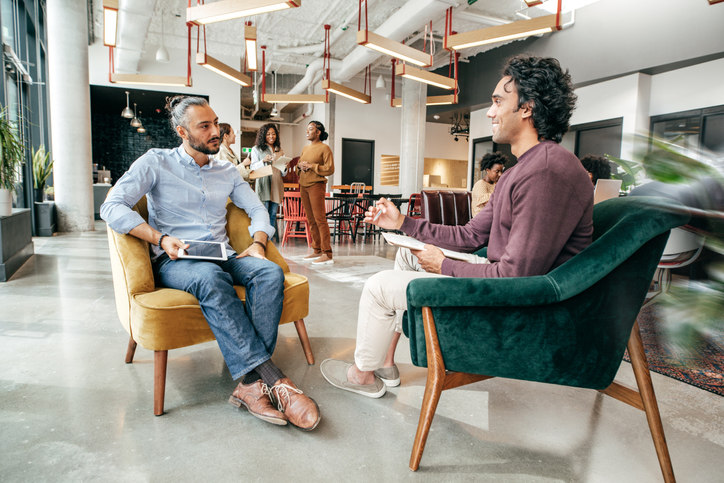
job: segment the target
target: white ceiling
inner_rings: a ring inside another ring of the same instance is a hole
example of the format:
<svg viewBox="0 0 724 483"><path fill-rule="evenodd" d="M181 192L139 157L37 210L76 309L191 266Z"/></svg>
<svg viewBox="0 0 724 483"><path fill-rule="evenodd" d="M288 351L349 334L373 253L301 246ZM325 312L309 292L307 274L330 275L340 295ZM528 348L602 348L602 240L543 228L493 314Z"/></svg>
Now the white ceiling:
<svg viewBox="0 0 724 483"><path fill-rule="evenodd" d="M301 7L247 18L214 23L206 26L206 52L214 57L226 59L236 57L242 62L244 20L251 20L256 27L259 45L267 45L267 73L277 72L277 92L304 92L321 78L321 60L323 55L324 25L330 24L332 75L337 82L346 82L356 76L363 76L366 65L372 65L373 80L380 74L389 75L391 58L357 45L358 0L301 0ZM447 66L450 54L442 48L446 9L453 7L453 31L464 32L554 13L558 0L547 0L540 6L529 8L523 0L473 0L470 6L468 0L368 0L368 29L421 50L426 27L432 23L435 54L433 68ZM188 41L186 19L187 0L119 0L119 29L115 54L115 71L121 73L139 73L140 60L152 61L162 41L169 50L178 50L176 58L185 58ZM102 0L91 0L94 8L94 29L98 38L102 35ZM461 51L461 61L465 62L467 58L507 43L503 42ZM248 108L255 104L252 89L242 89L241 105ZM565 0L564 11L592 3L598 0ZM192 31L192 49L196 48L196 27ZM567 23L571 16L565 15L562 21ZM191 0L191 5L196 5L197 0Z"/></svg>
<svg viewBox="0 0 724 483"><path fill-rule="evenodd" d="M331 58L341 60L348 56L357 46L355 39L358 17L358 0L302 0L302 7L263 15L211 24L206 27L207 50L210 55L224 57L242 55L244 20L252 20L256 26L259 43L267 46L267 66L281 74L304 75L307 65L323 55L324 24L330 24L333 41L331 48ZM141 56L152 56L161 43L162 21L166 48L186 49L187 42L186 11L188 0L119 0L119 30L116 72L136 72ZM453 29L462 32L551 13L540 7L528 8L523 0L477 0L470 6L466 0L434 0L439 5L432 20L432 29L437 41L436 67L447 62L447 52L443 51L440 41L444 33L445 7L454 6ZM421 0L368 0L368 21L370 30L374 31L409 1L417 3ZM413 27L406 40L419 43L425 28L425 21ZM102 32L101 0L94 1L96 32ZM492 45L462 51L462 59L499 46ZM388 71L388 58L381 56L373 66ZM544 6L555 8L556 0L549 0ZM192 41L195 49L195 28ZM197 0L191 0L193 6Z"/></svg>

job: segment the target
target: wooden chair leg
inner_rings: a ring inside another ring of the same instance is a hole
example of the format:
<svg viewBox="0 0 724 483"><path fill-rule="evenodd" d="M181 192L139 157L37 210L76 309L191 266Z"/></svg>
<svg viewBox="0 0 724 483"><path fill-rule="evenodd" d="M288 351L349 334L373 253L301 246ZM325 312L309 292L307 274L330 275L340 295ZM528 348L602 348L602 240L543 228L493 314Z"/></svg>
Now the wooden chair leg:
<svg viewBox="0 0 724 483"><path fill-rule="evenodd" d="M132 363L137 345L132 336L131 336L128 343L126 356L125 359L125 363Z"/></svg>
<svg viewBox="0 0 724 483"><path fill-rule="evenodd" d="M674 474L662 424L659 410L639 330L638 322L635 321L628 344L628 350L637 383L652 436L661 469L665 482L675 482Z"/></svg>
<svg viewBox="0 0 724 483"><path fill-rule="evenodd" d="M165 386L168 352L167 350L154 351L154 413L157 417L164 413Z"/></svg>
<svg viewBox="0 0 724 483"><path fill-rule="evenodd" d="M416 434L411 455L409 466L412 471L417 471L424 449L432 421L444 386L446 373L431 309L423 306L422 312L425 335L428 371L425 390Z"/></svg>
<svg viewBox="0 0 724 483"><path fill-rule="evenodd" d="M308 336L305 324L303 319L300 319L294 322L305 356L309 365L313 365L315 361L310 342Z"/></svg>

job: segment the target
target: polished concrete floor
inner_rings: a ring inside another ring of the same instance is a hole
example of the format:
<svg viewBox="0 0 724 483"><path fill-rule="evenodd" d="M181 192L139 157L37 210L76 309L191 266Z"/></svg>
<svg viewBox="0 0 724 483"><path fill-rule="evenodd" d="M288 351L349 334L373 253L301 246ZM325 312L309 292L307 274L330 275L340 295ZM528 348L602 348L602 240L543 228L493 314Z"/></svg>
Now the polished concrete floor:
<svg viewBox="0 0 724 483"><path fill-rule="evenodd" d="M170 352L165 416L152 416L153 353L139 347L134 364L123 364L128 337L116 316L104 223L98 221L95 232L34 239L36 254L0 290L0 481L419 481L588 482L653 482L662 480L644 413L595 392L498 378L443 393L419 471L413 474L407 467L425 381L425 370L411 365L404 337L397 354L403 384L376 401L337 390L323 381L318 364L327 357L351 359L354 350L357 304L365 278L380 269L391 267L392 249L378 243L336 245L334 266L314 268L296 261L308 251L299 241L282 249L293 270L310 277L312 307L306 321L317 363L308 367L292 324L282 325L274 361L319 404L324 419L313 433L269 425L226 403L234 386L215 342ZM681 482L724 482L724 398L657 374L652 374L676 475ZM630 364L622 363L619 380L634 385Z"/></svg>

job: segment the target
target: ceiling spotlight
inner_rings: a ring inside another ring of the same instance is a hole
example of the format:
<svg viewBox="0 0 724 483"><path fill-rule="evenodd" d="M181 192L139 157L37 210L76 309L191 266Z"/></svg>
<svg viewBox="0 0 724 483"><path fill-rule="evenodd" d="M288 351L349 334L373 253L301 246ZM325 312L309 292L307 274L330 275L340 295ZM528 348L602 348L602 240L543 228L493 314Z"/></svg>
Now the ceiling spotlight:
<svg viewBox="0 0 724 483"><path fill-rule="evenodd" d="M438 114L434 114L433 117L435 120L439 120L440 119L440 115Z"/></svg>
<svg viewBox="0 0 724 483"><path fill-rule="evenodd" d="M164 26L163 15L161 15L161 42L159 47L156 52L156 56L155 57L157 62L164 63L168 63L170 60L169 53L165 46L164 41Z"/></svg>
<svg viewBox="0 0 724 483"><path fill-rule="evenodd" d="M125 91L125 92L127 99L127 103L121 114L122 117L130 119L134 117L134 112L130 109L129 104L129 91Z"/></svg>
<svg viewBox="0 0 724 483"><path fill-rule="evenodd" d="M275 104L272 109L270 113L270 117L273 118L275 118L279 116L279 112Z"/></svg>
<svg viewBox="0 0 724 483"><path fill-rule="evenodd" d="M145 127L143 127L142 125L138 127L137 130L138 133L145 133L146 131Z"/></svg>
<svg viewBox="0 0 724 483"><path fill-rule="evenodd" d="M378 89L386 89L386 84L384 79L382 75L378 75L380 76L377 78L375 87Z"/></svg>

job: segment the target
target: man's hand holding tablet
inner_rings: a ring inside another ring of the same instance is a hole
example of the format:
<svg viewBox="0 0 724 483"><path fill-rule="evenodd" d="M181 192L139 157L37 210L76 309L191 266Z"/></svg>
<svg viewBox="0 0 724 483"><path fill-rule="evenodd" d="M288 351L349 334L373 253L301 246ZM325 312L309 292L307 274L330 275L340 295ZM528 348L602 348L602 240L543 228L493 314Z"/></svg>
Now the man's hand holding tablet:
<svg viewBox="0 0 724 483"><path fill-rule="evenodd" d="M224 244L220 242L208 241L185 240L181 241L186 245L186 248L178 248L178 258L187 258L209 260L220 260L222 261L227 259L226 248Z"/></svg>

